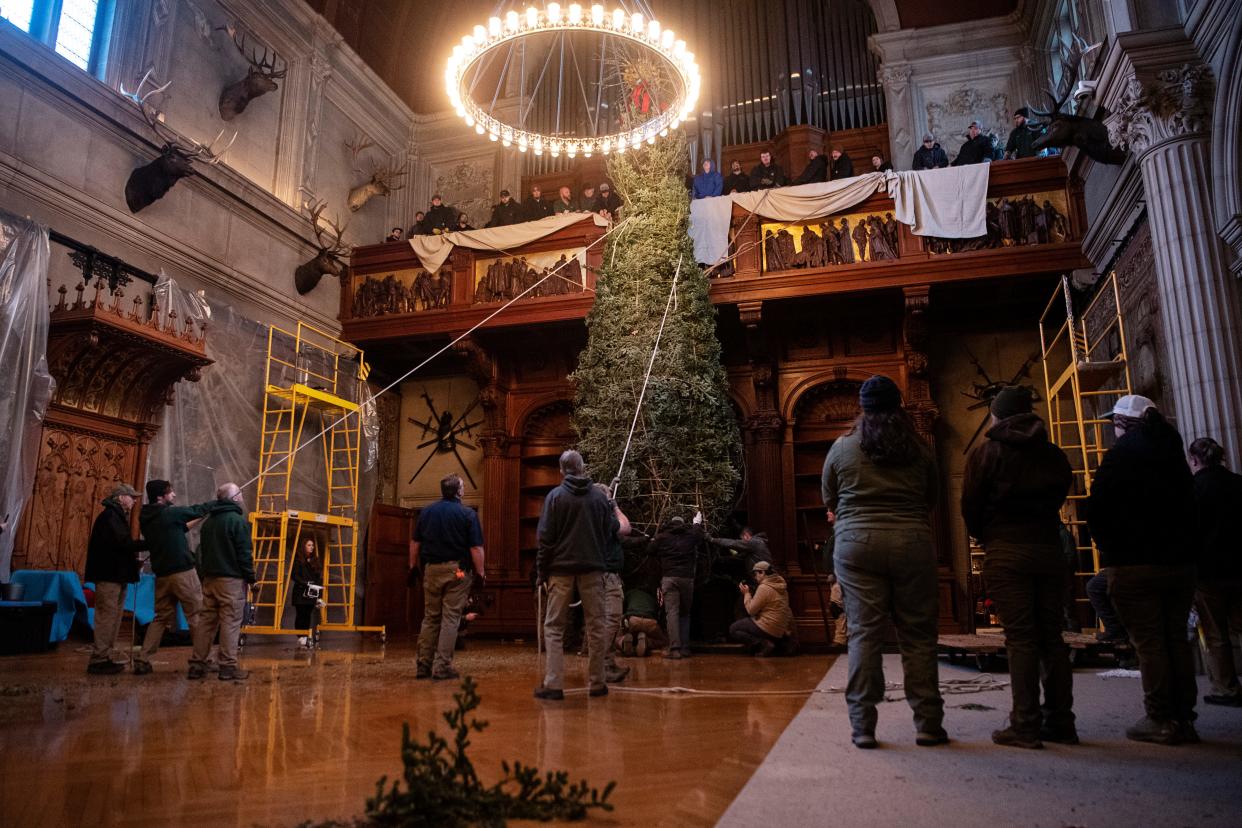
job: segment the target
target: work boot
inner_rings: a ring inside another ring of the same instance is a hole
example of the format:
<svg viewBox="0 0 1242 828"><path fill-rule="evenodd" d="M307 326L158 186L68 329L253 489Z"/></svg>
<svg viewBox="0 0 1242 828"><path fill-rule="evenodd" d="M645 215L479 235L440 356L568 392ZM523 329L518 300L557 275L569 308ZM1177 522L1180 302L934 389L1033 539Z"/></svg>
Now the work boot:
<svg viewBox="0 0 1242 828"><path fill-rule="evenodd" d="M102 661L98 662L89 662L86 673L99 675L102 674L117 674L124 670L124 664L110 661Z"/></svg>
<svg viewBox="0 0 1242 828"><path fill-rule="evenodd" d="M187 678L191 680L199 680L204 678L207 673L205 666L198 664L193 664L188 668Z"/></svg>
<svg viewBox="0 0 1242 828"><path fill-rule="evenodd" d="M1193 722L1186 720L1175 722L1176 737L1179 744L1198 744L1201 740Z"/></svg>
<svg viewBox="0 0 1242 828"><path fill-rule="evenodd" d="M538 699L564 701L564 694L563 690L555 688L548 688L541 685L534 690L534 697Z"/></svg>
<svg viewBox="0 0 1242 828"><path fill-rule="evenodd" d="M634 649L634 654L638 657L644 657L648 654L649 648L646 632L640 632L637 636Z"/></svg>
<svg viewBox="0 0 1242 828"><path fill-rule="evenodd" d="M774 654L776 647L775 643L771 641L763 641L758 647L754 654L757 657L762 658L766 658L770 657Z"/></svg>
<svg viewBox="0 0 1242 828"><path fill-rule="evenodd" d="M941 729L937 731L921 731L917 732L915 741L917 746L926 747L931 747L944 745L949 743L950 739L946 731Z"/></svg>
<svg viewBox="0 0 1242 828"><path fill-rule="evenodd" d="M1078 745L1080 742L1076 729L1072 724L1067 727L1054 728L1046 726L1042 726L1039 733L1039 739L1044 742L1068 745Z"/></svg>
<svg viewBox="0 0 1242 828"><path fill-rule="evenodd" d="M1011 726L1004 729L993 731L991 737L993 743L1003 746L1017 747L1027 749L1040 749L1044 747L1040 737L1018 731Z"/></svg>
<svg viewBox="0 0 1242 828"><path fill-rule="evenodd" d="M153 673L153 669L151 663L146 661L135 661L132 670L133 675L147 675Z"/></svg>
<svg viewBox="0 0 1242 828"><path fill-rule="evenodd" d="M619 683L625 679L630 671L629 667L622 667L619 666L606 670L606 683Z"/></svg>
<svg viewBox="0 0 1242 828"><path fill-rule="evenodd" d="M679 660L685 657L680 650L671 648L665 651L664 660Z"/></svg>
<svg viewBox="0 0 1242 828"><path fill-rule="evenodd" d="M241 681L248 678L249 672L238 667L220 666L218 678L222 681Z"/></svg>
<svg viewBox="0 0 1242 828"><path fill-rule="evenodd" d="M609 692L607 685L605 684L597 687L594 687L589 690L589 696L594 697L598 697L607 696Z"/></svg>
<svg viewBox="0 0 1242 828"><path fill-rule="evenodd" d="M417 680L430 679L432 675L430 664L417 664L415 678Z"/></svg>
<svg viewBox="0 0 1242 828"><path fill-rule="evenodd" d="M856 748L868 750L878 748L878 743L873 733L854 733L851 738L853 744Z"/></svg>
<svg viewBox="0 0 1242 828"><path fill-rule="evenodd" d="M449 667L437 672L432 672L431 677L432 681L451 680L455 680L460 678L460 674L451 667Z"/></svg>
<svg viewBox="0 0 1242 828"><path fill-rule="evenodd" d="M1177 726L1171 721L1153 719L1149 717L1145 717L1126 730L1126 737L1133 741L1146 742L1167 745L1173 745L1178 743Z"/></svg>
<svg viewBox="0 0 1242 828"><path fill-rule="evenodd" d="M629 634L625 634L622 638L620 643L619 648L623 656L630 657L635 654L634 638Z"/></svg>
<svg viewBox="0 0 1242 828"><path fill-rule="evenodd" d="M1207 704L1231 707L1242 707L1242 694L1228 695L1212 695L1211 694L1203 696L1203 701Z"/></svg>

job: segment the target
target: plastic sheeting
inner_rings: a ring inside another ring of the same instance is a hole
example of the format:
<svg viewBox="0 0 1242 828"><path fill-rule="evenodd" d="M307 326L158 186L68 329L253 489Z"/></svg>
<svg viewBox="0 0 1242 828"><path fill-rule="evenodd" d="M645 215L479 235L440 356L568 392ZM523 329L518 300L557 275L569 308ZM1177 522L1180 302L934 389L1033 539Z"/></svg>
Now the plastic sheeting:
<svg viewBox="0 0 1242 828"><path fill-rule="evenodd" d="M173 404L166 409L164 423L150 447L147 479L169 479L182 505L214 500L217 486L230 481L243 486L257 476L269 332L269 326L243 316L230 306L183 287L162 273L153 291L158 313L164 322L170 309L176 311L178 320L193 319L196 324L207 323L206 351L215 363L205 368L199 381L177 383ZM356 580L360 594L363 582L363 543L377 484L378 420L368 394L364 389L358 520L359 569ZM290 508L317 511L327 502L324 462L318 439L298 454L291 483ZM303 443L331 423L311 412L304 426ZM253 483L243 491L247 510L255 507L255 487ZM272 376L273 383L286 385L304 378L291 376ZM197 545L197 536L191 538L192 549Z"/></svg>
<svg viewBox="0 0 1242 828"><path fill-rule="evenodd" d="M0 367L0 466L0 521L8 525L0 536L0 582L8 582L17 521L33 486L42 423L48 403L54 393L55 383L49 372L46 357L49 322L49 310L46 285L50 252L48 228L0 210Z"/></svg>

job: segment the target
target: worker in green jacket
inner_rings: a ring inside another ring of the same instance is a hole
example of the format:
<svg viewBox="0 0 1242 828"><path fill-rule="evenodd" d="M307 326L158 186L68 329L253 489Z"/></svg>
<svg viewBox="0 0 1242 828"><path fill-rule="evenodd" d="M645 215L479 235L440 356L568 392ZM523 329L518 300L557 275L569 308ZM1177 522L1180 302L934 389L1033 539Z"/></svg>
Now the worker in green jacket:
<svg viewBox="0 0 1242 828"><path fill-rule="evenodd" d="M238 667L238 650L247 592L256 579L253 561L250 525L245 516L242 493L236 483L225 483L220 489L200 532L199 566L202 577L204 604L202 616L203 637L195 642L196 652L189 674L190 679L204 678L206 670L200 666L206 662L211 642L219 632L219 679L223 681L245 679L248 673Z"/></svg>

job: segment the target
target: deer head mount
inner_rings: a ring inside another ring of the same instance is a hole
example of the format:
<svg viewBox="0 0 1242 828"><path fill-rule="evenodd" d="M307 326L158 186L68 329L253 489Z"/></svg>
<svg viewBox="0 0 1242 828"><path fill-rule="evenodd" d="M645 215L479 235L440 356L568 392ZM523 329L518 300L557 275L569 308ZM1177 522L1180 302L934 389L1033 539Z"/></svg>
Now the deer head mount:
<svg viewBox="0 0 1242 828"><path fill-rule="evenodd" d="M307 208L309 212L316 241L317 253L313 258L297 267L294 275L296 291L301 295L305 295L316 287L324 275L340 277L345 267L340 257L349 256L353 247L343 242L343 236L348 226L340 227L334 221L323 219L328 228L321 226L322 215L327 205L326 201L308 203Z"/></svg>
<svg viewBox="0 0 1242 828"><path fill-rule="evenodd" d="M1094 88L1093 82L1078 83L1083 58L1102 44L1087 45L1081 37L1076 35L1065 63L1071 70L1061 83L1064 91L1058 94L1052 88L1046 93L1052 105L1049 111L1039 110L1028 105L1029 112L1046 120L1045 132L1032 143L1033 149L1077 147L1090 158L1102 164L1117 165L1124 163L1126 154L1111 144L1106 126L1102 121L1061 111L1072 95L1083 96L1091 93Z"/></svg>
<svg viewBox="0 0 1242 828"><path fill-rule="evenodd" d="M220 117L226 121L230 121L245 110L249 103L256 98L279 89L276 81L284 78L288 70L287 66L278 70L279 56L274 50L269 57L267 48L263 48L261 58L254 48L247 49L244 31L240 32L235 22L221 28L227 32L237 49L250 64L246 77L225 87L221 93L218 106Z"/></svg>
<svg viewBox="0 0 1242 828"><path fill-rule="evenodd" d="M351 212L356 212L375 196L387 196L392 192L402 189L404 184L398 185L393 182L406 174L408 165L402 165L399 169L387 164L380 165L371 159L369 177L365 182L351 189L346 202ZM346 147L350 150L354 164L353 168L355 172L362 174L362 170L358 168L357 161L359 153L375 144L369 139L360 136L352 142L345 142Z"/></svg>
<svg viewBox="0 0 1242 828"><path fill-rule="evenodd" d="M193 164L196 160L209 165L217 165L237 137L236 133L222 149L216 151L214 147L224 134L223 128L210 144L205 145L183 139L163 124L163 115L149 101L153 96L164 92L172 82L143 91L151 79L149 70L140 81L134 92L129 92L122 87L121 92L135 104L162 145L159 156L151 162L132 171L125 188L126 202L132 213L136 213L163 197L176 182L194 172Z"/></svg>

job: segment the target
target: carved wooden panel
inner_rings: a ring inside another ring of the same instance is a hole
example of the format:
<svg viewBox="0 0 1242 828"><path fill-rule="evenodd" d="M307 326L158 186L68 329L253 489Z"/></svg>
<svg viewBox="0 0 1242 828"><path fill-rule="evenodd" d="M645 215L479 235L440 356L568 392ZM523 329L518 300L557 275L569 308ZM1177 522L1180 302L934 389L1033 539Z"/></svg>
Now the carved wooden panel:
<svg viewBox="0 0 1242 828"><path fill-rule="evenodd" d="M1156 280L1155 260L1149 223L1144 219L1115 264L1131 374L1132 392L1148 397L1163 408L1167 402L1164 398L1164 377L1167 372L1160 304L1162 300Z"/></svg>
<svg viewBox="0 0 1242 828"><path fill-rule="evenodd" d="M113 439L47 424L43 431L33 497L28 503L21 522L21 535L14 557L14 568L50 569L83 572L91 528L101 500L108 495L116 482L134 480L137 451L137 442Z"/></svg>

